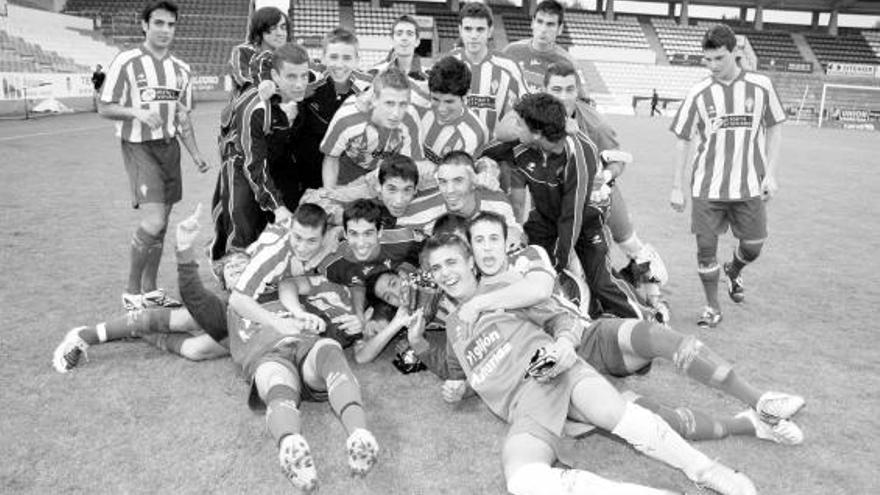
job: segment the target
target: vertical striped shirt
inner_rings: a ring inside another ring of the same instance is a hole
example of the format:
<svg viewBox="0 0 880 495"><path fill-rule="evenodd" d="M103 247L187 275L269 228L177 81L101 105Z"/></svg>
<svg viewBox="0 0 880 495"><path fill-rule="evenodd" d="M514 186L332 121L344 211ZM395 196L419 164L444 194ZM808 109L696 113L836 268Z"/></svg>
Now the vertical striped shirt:
<svg viewBox="0 0 880 495"><path fill-rule="evenodd" d="M490 133L494 135L494 128L507 111L511 110L517 99L528 92L519 66L511 59L497 52L489 52L485 59L476 64L469 61L462 48L455 48L448 54L466 63L472 73L470 92L466 98L467 106L483 121Z"/></svg>
<svg viewBox="0 0 880 495"><path fill-rule="evenodd" d="M532 45L532 39L528 38L508 44L502 52L517 63L521 70L529 92L541 92L544 87L544 79L547 68L552 64L566 61L574 65L574 61L568 52L558 45L553 45L549 50L543 51L536 50Z"/></svg>
<svg viewBox="0 0 880 495"><path fill-rule="evenodd" d="M445 124L440 123L434 111L430 110L425 113L421 121L421 128L424 136L423 149L424 157L438 165L443 156L452 151L464 151L474 157L477 150L488 142L489 132L484 123L466 106L462 115L450 122Z"/></svg>
<svg viewBox="0 0 880 495"><path fill-rule="evenodd" d="M442 194L436 189L432 189L417 197L407 208L403 216L397 219L397 227L407 227L431 236L435 221L441 216L449 212ZM521 233L522 229L516 220L512 206L504 193L499 191L492 191L478 187L474 190L475 200L474 210L468 216L461 212L453 212L473 218L484 210L503 216L510 230Z"/></svg>
<svg viewBox="0 0 880 495"><path fill-rule="evenodd" d="M161 127L153 129L134 118L116 122L117 136L126 141L135 143L163 139L170 139L176 136L176 112L178 103L192 109L192 74L189 65L169 54L162 58L157 58L142 46L118 53L112 62L107 72L107 77L101 93L101 102L116 104L129 108L148 110L158 113L164 123Z"/></svg>
<svg viewBox="0 0 880 495"><path fill-rule="evenodd" d="M687 95L671 126L672 132L681 139L689 140L695 133L699 135L699 143L693 165L691 193L694 198L725 201L737 201L761 196L761 183L766 171L767 154L766 129L783 122L786 118L782 105L769 77L749 71L743 70L729 85L722 83L710 76L694 86Z"/></svg>
<svg viewBox="0 0 880 495"><path fill-rule="evenodd" d="M380 127L374 124L371 119L371 112L361 112L355 102L355 96L352 96L339 108L330 123L326 134L321 144L321 152L328 156L339 157L339 172L338 185L344 185L361 176L377 168L381 159L394 154L402 154L417 161L423 159L422 152L420 147L421 137L418 114L410 105L399 127L393 129Z"/></svg>

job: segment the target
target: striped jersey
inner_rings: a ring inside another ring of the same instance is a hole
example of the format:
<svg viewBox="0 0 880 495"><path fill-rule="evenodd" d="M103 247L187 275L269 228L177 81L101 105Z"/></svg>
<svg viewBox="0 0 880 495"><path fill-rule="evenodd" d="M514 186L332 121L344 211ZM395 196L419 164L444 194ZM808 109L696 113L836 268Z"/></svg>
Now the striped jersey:
<svg viewBox="0 0 880 495"><path fill-rule="evenodd" d="M422 232L426 235L431 235L435 221L441 216L449 212L442 194L435 188L426 191L418 196L407 208L403 216L397 218L397 226L404 226ZM503 217L510 229L521 231L517 221L512 207L506 195L500 191L493 191L478 187L474 190L475 198L475 207L468 217L472 218L483 211L487 211L499 214ZM454 213L464 214L462 211Z"/></svg>
<svg viewBox="0 0 880 495"><path fill-rule="evenodd" d="M466 97L466 104L484 123L491 134L494 134L494 128L507 111L511 110L517 99L528 92L519 67L513 60L497 52L490 51L485 59L475 64L468 60L462 48L455 48L448 54L466 63L472 73L470 92Z"/></svg>
<svg viewBox="0 0 880 495"><path fill-rule="evenodd" d="M528 91L533 93L542 91L544 87L544 78L547 69L551 64L566 61L574 65L574 61L568 52L556 44L550 50L540 51L532 47L531 37L508 44L502 52L518 64L522 72L523 77L528 87Z"/></svg>
<svg viewBox="0 0 880 495"><path fill-rule="evenodd" d="M474 157L477 151L489 141L489 132L484 123L466 106L462 115L450 122L445 124L440 123L434 111L430 110L425 113L421 120L421 128L424 140L422 145L424 157L434 163L439 164L443 156L452 151L464 151Z"/></svg>
<svg viewBox="0 0 880 495"><path fill-rule="evenodd" d="M380 161L393 154L401 154L416 160L423 160L420 146L421 138L418 115L411 104L399 127L393 129L380 127L374 124L371 119L371 113L359 111L353 95L337 111L330 123L326 134L321 144L321 152L328 156L339 157L339 170L338 185L344 185L361 176L377 168Z"/></svg>
<svg viewBox="0 0 880 495"><path fill-rule="evenodd" d="M327 257L336 247L335 243L327 242L326 236L320 250L308 260L304 262L295 257L291 246L289 225L293 221L289 220L283 224L277 223L268 225L256 241L247 248L247 252L250 256L250 260L239 278L234 290L255 299L271 290L277 283L286 278L299 275L316 274L316 269L321 260Z"/></svg>
<svg viewBox="0 0 880 495"><path fill-rule="evenodd" d="M672 123L671 130L678 138L688 140L696 133L699 137L699 143L694 161L691 182L691 197L709 200L738 201L761 196L761 181L765 175L767 162L766 129L786 120L784 109L769 77L742 69L739 74L730 84L725 84L710 76L691 88Z"/></svg>
<svg viewBox="0 0 880 495"><path fill-rule="evenodd" d="M411 88L411 104L421 110L428 110L431 106L430 92L428 86L428 76L423 70L421 64L420 57L414 56L411 66L411 70L407 74ZM399 63L396 57L392 54L388 59L380 62L367 72L373 76L385 71L391 67L399 68Z"/></svg>
<svg viewBox="0 0 880 495"><path fill-rule="evenodd" d="M155 130L135 119L116 121L117 136L126 141L136 143L154 140L175 138L177 132L176 113L179 104L192 109L192 73L189 65L171 54L159 59L142 46L118 53L111 64L101 94L101 102L116 104L129 108L148 110L158 113L164 124Z"/></svg>

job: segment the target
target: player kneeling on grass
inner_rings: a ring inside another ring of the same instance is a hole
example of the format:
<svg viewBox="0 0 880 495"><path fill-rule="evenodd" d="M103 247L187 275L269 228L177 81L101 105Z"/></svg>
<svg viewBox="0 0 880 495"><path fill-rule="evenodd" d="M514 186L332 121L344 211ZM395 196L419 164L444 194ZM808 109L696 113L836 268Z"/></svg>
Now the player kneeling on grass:
<svg viewBox="0 0 880 495"><path fill-rule="evenodd" d="M215 294L205 289L199 276L193 245L199 231L199 217L201 209L200 204L192 215L178 224L176 231L179 288L184 307L178 308L154 307L136 310L92 327L82 326L70 330L55 351L53 357L53 365L58 372L65 373L76 367L82 356L90 346L125 338L138 337L151 343L162 349L196 361L220 357L228 354L225 302ZM205 332L194 335L189 332Z"/></svg>
<svg viewBox="0 0 880 495"><path fill-rule="evenodd" d="M267 284L283 282L283 278L306 273L313 260L321 254L326 226L326 213L317 206L304 204L295 212L289 232L277 242L268 243L254 252L230 298L228 317L230 333L230 348L233 360L242 367L245 376L252 384L249 404L254 410L265 406L268 428L279 449L279 461L285 475L295 487L308 492L317 486L317 475L308 445L300 433L299 400L328 400L349 434L346 446L349 457L349 465L355 474L365 474L375 462L378 451L377 441L366 428L366 421L359 386L347 363L340 344L336 340L320 337L329 322L317 315L294 318L289 314L290 308L281 302L261 304L257 301ZM331 335L345 335L345 331L335 327Z"/></svg>
<svg viewBox="0 0 880 495"><path fill-rule="evenodd" d="M453 313L447 321L447 373L450 378L466 378L470 387L478 394L494 413L511 425L502 453L507 490L515 495L559 493L647 494L668 493L656 489L611 481L582 470L564 470L550 467L557 456L556 450L567 417L589 422L622 438L638 450L683 471L691 480L725 494L754 494L757 490L747 477L710 459L687 443L658 416L640 406L626 401L607 380L575 354L575 345L579 343L584 329L581 318L574 317L551 300L522 310L499 312L483 315L470 325L463 322ZM458 236L449 234L427 240L422 253L423 262L441 289L456 302L463 303L475 296L494 289L491 285L478 286L473 256L466 241ZM529 358L539 352L557 358L544 370L528 366ZM444 395L448 401L461 399L465 386L446 388ZM414 334L411 343L415 349L429 346L423 337Z"/></svg>
<svg viewBox="0 0 880 495"><path fill-rule="evenodd" d="M732 418L716 418L706 413L688 408L670 408L645 397L634 398L636 403L660 415L681 435L691 440L719 439L732 435L750 435L788 445L800 444L804 439L799 427L789 420L805 403L802 397L783 393L759 390L734 371L732 365L697 339L656 323L635 319L602 318L588 322L577 349L578 355L603 374L624 377L647 372L654 358L663 358L672 362L677 370L708 386L718 389L748 404L750 408ZM533 246L509 255L505 251L507 228L503 217L486 212L473 219L467 231L474 255L474 262L481 275L480 286L491 285L501 287L475 296L460 306L457 315L465 323L477 322L480 315L498 309L526 308L551 299L561 302L560 306L588 320L586 308L575 308L565 300L575 295L580 301L589 299L568 289L562 294L553 288L556 278L548 257L540 247ZM522 282L527 280L530 291L522 290ZM579 290L587 291L585 284Z"/></svg>

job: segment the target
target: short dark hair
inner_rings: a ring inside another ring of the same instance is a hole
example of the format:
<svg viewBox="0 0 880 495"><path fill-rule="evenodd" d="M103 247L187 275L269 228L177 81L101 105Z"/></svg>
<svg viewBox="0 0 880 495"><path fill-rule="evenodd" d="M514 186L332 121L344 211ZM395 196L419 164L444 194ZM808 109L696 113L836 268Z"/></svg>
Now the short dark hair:
<svg viewBox="0 0 880 495"><path fill-rule="evenodd" d="M327 226L327 212L320 206L313 203L302 203L293 214L293 220L305 227L319 228L325 233Z"/></svg>
<svg viewBox="0 0 880 495"><path fill-rule="evenodd" d="M412 182L414 186L418 186L419 178L419 172L416 164L411 158L401 154L393 154L383 159L379 166L378 179L380 185L384 185L387 180L393 178L399 178L405 181Z"/></svg>
<svg viewBox="0 0 880 495"><path fill-rule="evenodd" d="M255 45L260 45L263 41L263 36L270 31L283 20L287 23L288 39L290 34L290 22L287 15L279 9L275 7L264 7L257 10L252 14L248 38L249 42Z"/></svg>
<svg viewBox="0 0 880 495"><path fill-rule="evenodd" d="M384 71L377 74L373 79L373 91L376 96L379 96L383 88L388 88L400 90L410 90L411 86L407 75L397 68L392 66Z"/></svg>
<svg viewBox="0 0 880 495"><path fill-rule="evenodd" d="M385 275L398 276L397 272L389 268L381 268L370 273L364 280L364 286L367 303L374 308L384 302L384 301L379 298L375 291L376 286L380 278Z"/></svg>
<svg viewBox="0 0 880 495"><path fill-rule="evenodd" d="M174 2L168 1L156 1L146 5L142 11L141 16L142 21L148 23L153 13L158 10L165 10L173 14L176 21L179 15L179 7Z"/></svg>
<svg viewBox="0 0 880 495"><path fill-rule="evenodd" d="M344 209L343 216L343 227L346 232L348 228L349 221L364 220L375 225L377 231L381 229L382 223L382 210L379 204L372 200L362 198L354 201Z"/></svg>
<svg viewBox="0 0 880 495"><path fill-rule="evenodd" d="M415 28L417 39L419 34L419 25L416 19L410 15L404 14L395 19L391 26L390 30L390 34L393 35L393 33L398 24L405 23L412 24Z"/></svg>
<svg viewBox="0 0 880 495"><path fill-rule="evenodd" d="M310 59L307 50L299 44L290 42L275 49L272 54L272 68L277 70L281 65L282 61L294 65L308 64Z"/></svg>
<svg viewBox="0 0 880 495"><path fill-rule="evenodd" d="M453 246L459 248L465 258L471 257L472 253L471 249L466 239L458 235L449 233L445 233L435 236L429 237L424 243L420 255L420 263L423 269L427 269L427 260L431 253L436 250L443 247L449 247Z"/></svg>
<svg viewBox="0 0 880 495"><path fill-rule="evenodd" d="M724 24L715 24L707 30L702 39L702 50L712 50L726 47L728 51L732 52L736 49L737 43L736 35L730 27Z"/></svg>
<svg viewBox="0 0 880 495"><path fill-rule="evenodd" d="M464 216L456 213L445 213L436 219L432 231L432 235L437 236L448 233L464 232L466 236L469 223L468 219Z"/></svg>
<svg viewBox="0 0 880 495"><path fill-rule="evenodd" d="M575 66L570 61L564 60L560 60L560 61L552 63L546 69L544 77L544 86L547 87L552 76L565 77L571 75L575 75L576 82L579 84L579 80L577 76L577 72Z"/></svg>
<svg viewBox="0 0 880 495"><path fill-rule="evenodd" d="M469 92L471 83L471 72L466 63L452 56L446 56L434 64L430 73L428 83L429 91L444 94L448 94L463 97Z"/></svg>
<svg viewBox="0 0 880 495"><path fill-rule="evenodd" d="M459 25L461 25L464 18L482 18L487 20L487 24L490 28L493 24L493 13L489 6L483 3L477 2L464 3L459 12Z"/></svg>
<svg viewBox="0 0 880 495"><path fill-rule="evenodd" d="M562 25L564 21L564 6L555 0L544 0L538 3L532 15L533 20L538 11L548 14L558 16L558 24Z"/></svg>
<svg viewBox="0 0 880 495"><path fill-rule="evenodd" d="M566 113L564 105L556 98L546 93L525 94L514 106L514 111L521 117L532 132L538 132L550 142L557 142L566 136Z"/></svg>
<svg viewBox="0 0 880 495"><path fill-rule="evenodd" d="M466 229L468 242L471 242L471 227L478 223L483 222L494 223L501 226L504 238L506 239L508 234L508 228L505 217L495 212L487 211L481 211L477 216L470 220Z"/></svg>
<svg viewBox="0 0 880 495"><path fill-rule="evenodd" d="M343 28L337 27L328 32L322 39L322 49L326 50L328 45L332 43L341 43L351 45L357 48L359 44L358 38L353 32Z"/></svg>
<svg viewBox="0 0 880 495"><path fill-rule="evenodd" d="M453 150L444 155L441 159L439 165L451 164L458 165L463 165L467 166L476 173L475 161L470 154L462 150Z"/></svg>

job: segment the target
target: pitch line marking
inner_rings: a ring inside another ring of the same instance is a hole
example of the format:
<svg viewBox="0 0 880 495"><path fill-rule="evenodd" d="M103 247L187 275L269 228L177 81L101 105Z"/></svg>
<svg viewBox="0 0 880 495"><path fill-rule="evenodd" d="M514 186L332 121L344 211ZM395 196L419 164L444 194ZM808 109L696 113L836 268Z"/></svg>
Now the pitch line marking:
<svg viewBox="0 0 880 495"><path fill-rule="evenodd" d="M20 139L26 139L36 137L64 134L107 128L113 130L112 126L108 127L105 123L101 125L98 125L78 128L74 129L66 129L18 135L16 136L0 137L0 142L5 141L12 141Z"/></svg>

